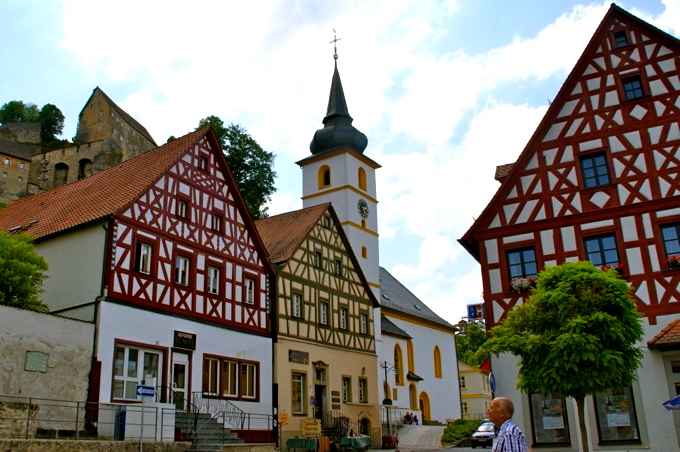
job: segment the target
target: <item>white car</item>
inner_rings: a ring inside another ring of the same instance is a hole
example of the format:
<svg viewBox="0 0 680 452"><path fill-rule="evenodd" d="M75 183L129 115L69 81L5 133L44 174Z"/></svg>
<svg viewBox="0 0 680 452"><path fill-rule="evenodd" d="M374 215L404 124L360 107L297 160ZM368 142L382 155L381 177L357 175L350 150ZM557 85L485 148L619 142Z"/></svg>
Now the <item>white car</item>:
<svg viewBox="0 0 680 452"><path fill-rule="evenodd" d="M473 434L471 438L471 447L475 448L478 446L484 447L488 446L492 446L495 435L495 427L493 423L489 422L483 422Z"/></svg>

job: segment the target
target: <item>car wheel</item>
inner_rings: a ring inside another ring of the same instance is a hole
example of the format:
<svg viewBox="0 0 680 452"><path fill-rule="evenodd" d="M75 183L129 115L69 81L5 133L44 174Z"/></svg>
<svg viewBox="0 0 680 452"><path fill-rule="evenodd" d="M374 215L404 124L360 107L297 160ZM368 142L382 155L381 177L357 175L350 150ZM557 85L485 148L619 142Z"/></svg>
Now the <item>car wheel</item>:
<svg viewBox="0 0 680 452"><path fill-rule="evenodd" d="M471 446L474 450L477 446L476 442L472 441L474 442L471 442Z"/></svg>

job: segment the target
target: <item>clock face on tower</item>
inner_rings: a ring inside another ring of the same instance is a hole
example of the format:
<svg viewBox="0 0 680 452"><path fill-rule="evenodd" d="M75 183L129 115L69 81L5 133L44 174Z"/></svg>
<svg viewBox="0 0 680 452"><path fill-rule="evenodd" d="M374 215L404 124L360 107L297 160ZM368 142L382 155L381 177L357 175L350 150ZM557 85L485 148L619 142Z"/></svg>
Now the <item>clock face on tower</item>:
<svg viewBox="0 0 680 452"><path fill-rule="evenodd" d="M358 204L357 203L359 213L362 218L367 218L369 214L369 208L367 202L363 199L359 199Z"/></svg>

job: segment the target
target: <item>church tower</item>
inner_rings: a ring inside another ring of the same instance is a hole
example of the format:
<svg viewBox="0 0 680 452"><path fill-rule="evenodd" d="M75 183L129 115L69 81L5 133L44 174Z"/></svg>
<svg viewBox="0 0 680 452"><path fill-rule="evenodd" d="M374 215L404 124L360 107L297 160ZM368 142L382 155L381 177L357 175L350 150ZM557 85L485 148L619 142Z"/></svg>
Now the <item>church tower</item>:
<svg viewBox="0 0 680 452"><path fill-rule="evenodd" d="M337 66L337 51L334 55L335 64L326 116L323 120L324 127L316 131L310 144L311 156L297 162L303 172L303 208L328 202L332 203L339 217L353 250L376 297L380 300L379 258L376 185L375 170L381 166L363 154L368 142L366 136L352 125L353 119L349 114Z"/></svg>

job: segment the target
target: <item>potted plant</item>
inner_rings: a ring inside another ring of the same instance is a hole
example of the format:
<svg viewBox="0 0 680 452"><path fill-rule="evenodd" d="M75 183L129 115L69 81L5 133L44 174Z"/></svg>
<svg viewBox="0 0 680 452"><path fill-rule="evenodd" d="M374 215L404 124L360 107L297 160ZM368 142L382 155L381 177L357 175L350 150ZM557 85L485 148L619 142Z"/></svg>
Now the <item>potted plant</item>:
<svg viewBox="0 0 680 452"><path fill-rule="evenodd" d="M610 269L615 269L619 277L623 277L623 273L624 267L623 263L619 262L615 266L607 264L600 267L603 271L606 271Z"/></svg>

